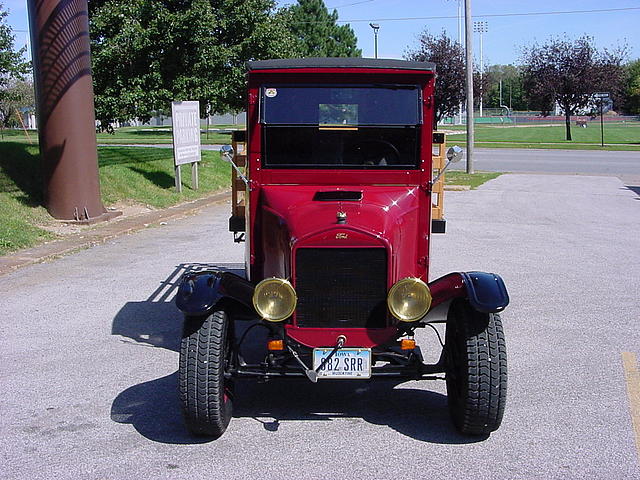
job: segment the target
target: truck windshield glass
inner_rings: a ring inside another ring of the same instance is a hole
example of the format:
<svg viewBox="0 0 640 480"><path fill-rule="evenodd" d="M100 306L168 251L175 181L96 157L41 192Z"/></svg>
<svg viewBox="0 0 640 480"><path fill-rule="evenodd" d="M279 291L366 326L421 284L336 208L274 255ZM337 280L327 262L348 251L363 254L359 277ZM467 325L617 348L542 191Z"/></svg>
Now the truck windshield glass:
<svg viewBox="0 0 640 480"><path fill-rule="evenodd" d="M417 168L419 126L421 122L420 89L413 85L393 86L264 86L261 92L261 122L263 126L263 166L273 168Z"/></svg>

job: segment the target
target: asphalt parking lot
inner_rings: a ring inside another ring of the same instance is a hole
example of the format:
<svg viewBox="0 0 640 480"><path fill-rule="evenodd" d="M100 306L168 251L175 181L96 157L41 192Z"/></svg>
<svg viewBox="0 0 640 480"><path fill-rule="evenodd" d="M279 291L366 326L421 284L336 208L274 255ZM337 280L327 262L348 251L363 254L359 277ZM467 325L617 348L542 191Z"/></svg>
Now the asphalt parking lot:
<svg viewBox="0 0 640 480"><path fill-rule="evenodd" d="M0 278L0 356L3 395L0 400L1 475L2 479L313 478L574 479L640 479L640 426L633 432L633 396L629 394L631 358L640 355L640 197L615 177L505 174L473 191L445 192L446 234L433 237L431 253L432 279L452 271L483 270L502 274L512 299L503 315L509 359L509 388L507 408L502 428L485 439L460 437L449 423L444 382L371 383L243 382L239 387L236 414L226 435L212 443L190 436L182 426L176 392L178 348L181 319L171 300L177 278L185 269L213 266L235 270L242 267L244 245L234 244L227 230L227 205L205 208L199 215L127 235L52 262L26 267ZM418 340L426 347L437 345L433 334L425 329Z"/></svg>

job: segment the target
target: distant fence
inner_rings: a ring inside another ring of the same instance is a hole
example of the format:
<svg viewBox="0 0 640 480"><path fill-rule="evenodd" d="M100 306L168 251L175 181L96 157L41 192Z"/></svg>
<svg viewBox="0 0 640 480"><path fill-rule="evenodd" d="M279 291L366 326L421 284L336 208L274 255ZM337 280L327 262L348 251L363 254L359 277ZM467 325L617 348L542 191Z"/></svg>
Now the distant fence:
<svg viewBox="0 0 640 480"><path fill-rule="evenodd" d="M565 117L560 115L543 116L538 112L514 112L509 115L493 115L485 110L481 118L478 111L474 113L474 124L507 125L517 126L518 125L540 125L561 124L565 124ZM640 116L610 115L605 115L602 120L606 123L636 123L640 122ZM570 116L572 125L577 124L575 122L588 124L595 122L600 123L600 116L593 117L589 115ZM457 117L449 117L440 122L441 125L454 125L459 123ZM462 124L466 124L466 117L462 116Z"/></svg>
<svg viewBox="0 0 640 480"><path fill-rule="evenodd" d="M222 124L229 125L246 125L246 112L241 112L237 114L233 114L213 115L209 117L208 125L218 125ZM116 128L128 126L165 126L170 127L172 124L172 118L169 116L160 115L151 118L149 122L141 122L137 120L132 120L125 122L114 122L113 126ZM207 119L201 119L201 127L206 127L207 123Z"/></svg>

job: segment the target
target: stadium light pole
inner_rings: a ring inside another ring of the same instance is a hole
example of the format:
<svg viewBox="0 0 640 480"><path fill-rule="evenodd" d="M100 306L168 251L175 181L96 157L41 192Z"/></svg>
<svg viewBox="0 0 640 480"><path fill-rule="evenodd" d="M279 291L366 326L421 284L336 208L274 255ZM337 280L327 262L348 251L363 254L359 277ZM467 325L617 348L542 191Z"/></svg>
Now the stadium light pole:
<svg viewBox="0 0 640 480"><path fill-rule="evenodd" d="M488 21L474 21L473 24L474 31L479 33L480 45L480 87L479 110L479 114L481 118L483 115L483 81L484 73L483 50L483 33L486 33L488 30Z"/></svg>
<svg viewBox="0 0 640 480"><path fill-rule="evenodd" d="M463 42L463 4L464 0L454 0L457 4L457 25L458 43L462 48ZM458 107L457 115L454 116L454 123L460 125L462 124L463 108L463 103L464 102L460 101Z"/></svg>
<svg viewBox="0 0 640 480"><path fill-rule="evenodd" d="M465 39L466 61L466 101L467 112L466 119L467 123L466 127L467 135L467 166L466 171L469 175L474 173L473 162L474 132L473 94L473 58L472 43L473 39L472 30L471 0L465 0Z"/></svg>
<svg viewBox="0 0 640 480"><path fill-rule="evenodd" d="M369 23L370 27L373 29L374 33L374 58L378 59L378 31L380 27L379 24Z"/></svg>

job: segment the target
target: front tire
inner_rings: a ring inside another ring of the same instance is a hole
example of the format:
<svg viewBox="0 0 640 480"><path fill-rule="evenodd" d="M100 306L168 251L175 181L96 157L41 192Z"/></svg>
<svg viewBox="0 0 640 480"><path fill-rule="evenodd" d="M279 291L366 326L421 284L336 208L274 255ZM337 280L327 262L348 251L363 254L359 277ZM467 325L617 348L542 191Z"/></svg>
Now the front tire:
<svg viewBox="0 0 640 480"><path fill-rule="evenodd" d="M506 401L507 387L507 360L505 340L500 315L493 313L484 313L474 310L466 300L456 300L450 306L447 321L445 350L447 362L446 379L448 404L453 423L461 433L471 435L486 435L498 429L502 421Z"/></svg>
<svg viewBox="0 0 640 480"><path fill-rule="evenodd" d="M193 434L218 438L224 433L231 419L233 410L233 381L228 374L232 358L232 328L226 311L219 310L206 317L185 317L185 321L180 351L179 374L180 397L186 426Z"/></svg>

